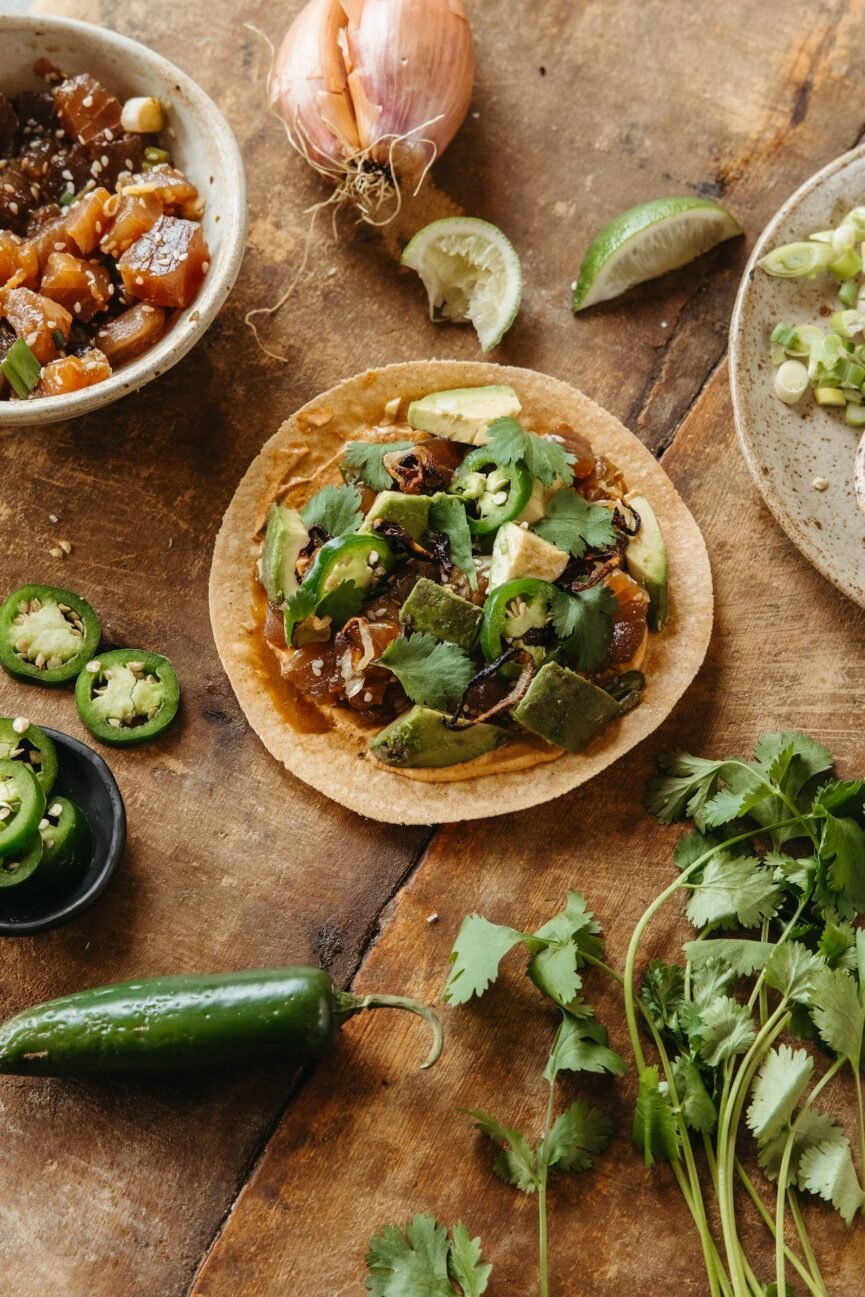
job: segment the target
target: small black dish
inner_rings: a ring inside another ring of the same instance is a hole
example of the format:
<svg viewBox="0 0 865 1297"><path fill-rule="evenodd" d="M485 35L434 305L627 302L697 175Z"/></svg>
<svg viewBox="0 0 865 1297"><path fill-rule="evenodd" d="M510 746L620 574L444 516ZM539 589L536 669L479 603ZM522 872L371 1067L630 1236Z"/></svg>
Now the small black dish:
<svg viewBox="0 0 865 1297"><path fill-rule="evenodd" d="M90 907L105 890L119 863L126 842L126 816L122 796L112 773L102 757L77 739L49 728L41 726L57 747L58 773L52 793L67 797L79 805L87 817L93 838L93 851L88 867L64 888L42 891L28 888L26 883L14 888L0 889L0 935L13 936L29 935L50 930L69 922Z"/></svg>

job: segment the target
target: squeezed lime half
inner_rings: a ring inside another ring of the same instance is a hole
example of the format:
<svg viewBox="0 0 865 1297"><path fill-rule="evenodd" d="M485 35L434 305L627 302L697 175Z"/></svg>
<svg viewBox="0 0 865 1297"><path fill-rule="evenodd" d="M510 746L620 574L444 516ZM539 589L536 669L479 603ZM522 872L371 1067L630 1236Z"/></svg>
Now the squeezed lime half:
<svg viewBox="0 0 865 1297"><path fill-rule="evenodd" d="M404 250L400 263L417 271L427 291L431 319L473 324L485 354L497 345L514 320L520 305L522 286L522 272L519 258L511 243L498 227L481 219L469 217L449 217L432 222L415 234Z"/></svg>
<svg viewBox="0 0 865 1297"><path fill-rule="evenodd" d="M742 227L724 207L713 201L692 196L664 198L644 203L627 210L610 222L595 236L582 261L572 303L575 312L617 296L633 286L685 265L721 242L742 233Z"/></svg>

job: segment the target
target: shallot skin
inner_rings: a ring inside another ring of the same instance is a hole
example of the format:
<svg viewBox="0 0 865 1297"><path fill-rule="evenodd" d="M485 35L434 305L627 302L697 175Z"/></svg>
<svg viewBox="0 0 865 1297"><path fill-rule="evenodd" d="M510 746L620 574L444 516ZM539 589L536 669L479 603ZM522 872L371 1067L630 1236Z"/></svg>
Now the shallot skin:
<svg viewBox="0 0 865 1297"><path fill-rule="evenodd" d="M422 170L447 148L466 116L471 98L474 73L473 42L463 0L309 0L290 26L276 57L271 82L270 100L285 121L290 140L314 166L339 176L353 163L364 160L391 165L402 177Z"/></svg>

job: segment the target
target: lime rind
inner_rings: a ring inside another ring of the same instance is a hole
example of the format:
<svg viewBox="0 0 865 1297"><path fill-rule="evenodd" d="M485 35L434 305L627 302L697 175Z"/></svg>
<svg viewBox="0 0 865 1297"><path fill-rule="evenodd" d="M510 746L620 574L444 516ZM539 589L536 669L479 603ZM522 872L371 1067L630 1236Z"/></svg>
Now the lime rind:
<svg viewBox="0 0 865 1297"><path fill-rule="evenodd" d="M635 285L683 266L725 240L743 233L741 226L723 206L711 200L689 196L654 200L629 209L607 224L592 241L583 259L571 304L576 312L619 295Z"/></svg>
<svg viewBox="0 0 865 1297"><path fill-rule="evenodd" d="M403 252L401 263L417 271L427 292L431 319L474 325L484 354L495 347L513 323L520 305L522 290L522 268L517 253L503 232L491 223L473 217L448 217L431 223L415 234Z"/></svg>

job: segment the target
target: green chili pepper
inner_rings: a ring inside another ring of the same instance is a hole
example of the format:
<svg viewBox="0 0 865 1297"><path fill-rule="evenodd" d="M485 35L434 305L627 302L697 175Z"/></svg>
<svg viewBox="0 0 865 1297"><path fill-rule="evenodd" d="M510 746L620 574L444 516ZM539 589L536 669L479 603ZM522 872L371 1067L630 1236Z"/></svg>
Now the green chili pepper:
<svg viewBox="0 0 865 1297"><path fill-rule="evenodd" d="M526 647L539 662L545 655L545 639L550 636L551 608L557 592L553 585L537 578L523 578L509 581L493 589L485 603L480 632L481 649L488 661L495 661L510 646Z"/></svg>
<svg viewBox="0 0 865 1297"><path fill-rule="evenodd" d="M0 888L14 887L30 879L40 866L43 854L43 845L39 832L29 838L22 846L0 857Z"/></svg>
<svg viewBox="0 0 865 1297"><path fill-rule="evenodd" d="M524 463L501 464L488 448L481 446L467 454L453 477L448 491L466 501L469 528L474 535L485 535L494 532L504 523L518 517L530 499L533 488L533 478Z"/></svg>
<svg viewBox="0 0 865 1297"><path fill-rule="evenodd" d="M387 541L377 534L352 534L332 539L320 547L297 592L286 600L284 617L286 643L291 644L294 627L305 618L314 614L319 617L331 616L337 628L359 612L377 584L394 569L395 561L393 551Z"/></svg>
<svg viewBox="0 0 865 1297"><path fill-rule="evenodd" d="M31 769L18 760L5 759L0 761L0 856L7 856L21 847L35 834L46 805L45 793Z"/></svg>
<svg viewBox="0 0 865 1297"><path fill-rule="evenodd" d="M49 801L39 827L42 846L42 857L39 866L38 883L52 886L63 883L75 876L90 860L93 847L92 836L87 819L80 807L65 797L55 797Z"/></svg>
<svg viewBox="0 0 865 1297"><path fill-rule="evenodd" d="M101 633L98 619L90 604L74 593L63 589L38 585L24 585L10 594L0 607L0 664L14 677L51 685L63 683L77 676L98 645Z"/></svg>
<svg viewBox="0 0 865 1297"><path fill-rule="evenodd" d="M45 732L24 717L14 718L0 718L0 759L12 759L30 768L40 783L47 797L50 793L56 778L58 766L56 750L53 742Z"/></svg>
<svg viewBox="0 0 865 1297"><path fill-rule="evenodd" d="M282 1061L297 1066L327 1053L342 1023L359 1012L380 1007L404 1008L424 1018L433 1032L433 1045L424 1067L434 1064L442 1049L441 1025L430 1008L410 998L382 995L353 995L336 990L329 975L323 969L297 967L216 974L167 976L112 985L65 996L25 1011L0 1026L0 1072L27 1075L135 1074L176 1069Z"/></svg>
<svg viewBox="0 0 865 1297"><path fill-rule="evenodd" d="M80 717L89 730L103 742L117 746L139 743L155 737L163 732L175 717L179 706L180 691L177 676L169 660L161 655L137 649L123 649L102 654L87 663L76 682L75 698Z"/></svg>

